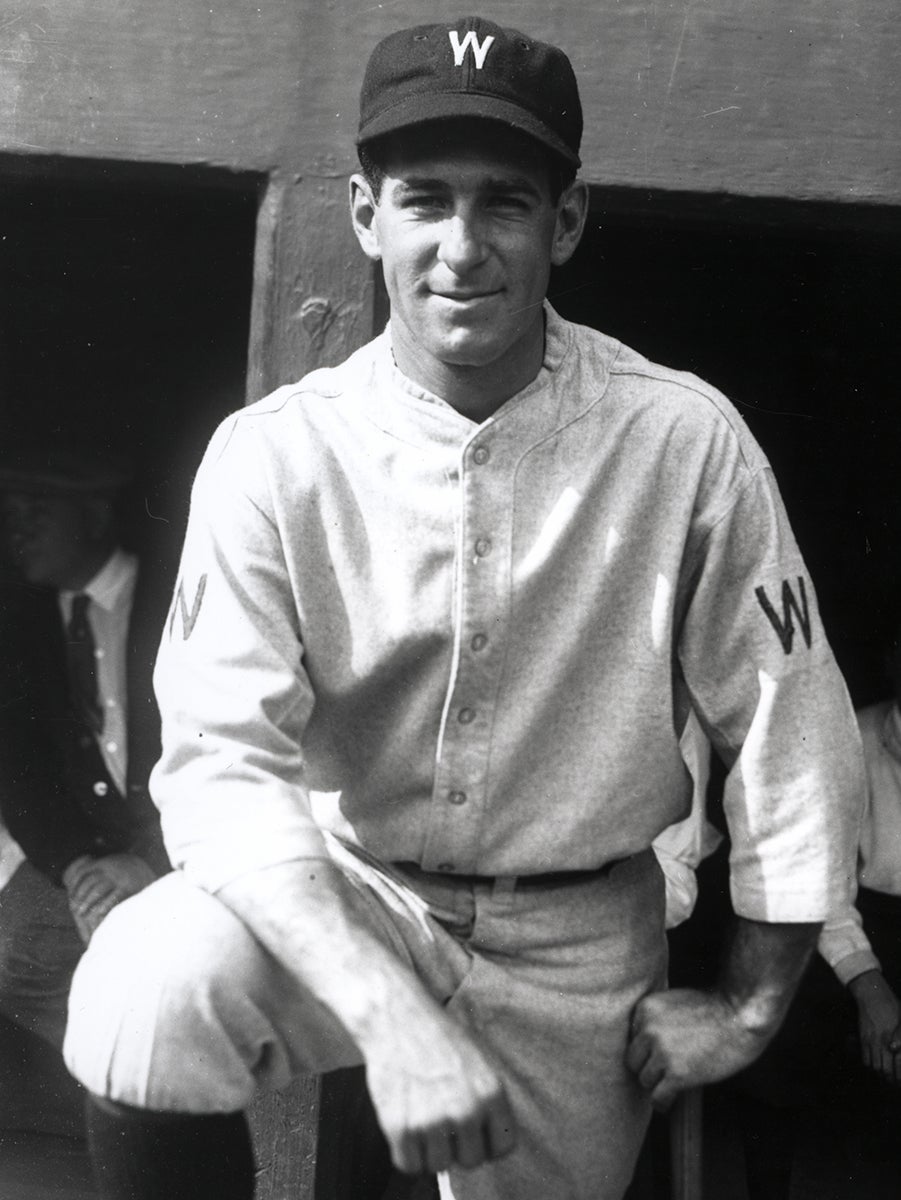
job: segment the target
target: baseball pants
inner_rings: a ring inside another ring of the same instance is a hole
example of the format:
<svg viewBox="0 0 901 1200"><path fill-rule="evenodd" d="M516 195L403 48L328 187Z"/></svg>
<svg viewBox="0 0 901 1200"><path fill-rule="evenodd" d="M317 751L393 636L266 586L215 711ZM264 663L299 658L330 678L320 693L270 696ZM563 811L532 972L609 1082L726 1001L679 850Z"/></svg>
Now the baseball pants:
<svg viewBox="0 0 901 1200"><path fill-rule="evenodd" d="M333 840L331 853L349 881L359 916L410 966L483 1049L504 1081L518 1124L517 1148L505 1158L472 1170L453 1170L440 1181L442 1200L619 1200L630 1180L650 1115L649 1101L623 1062L631 1013L643 994L664 986L666 967L663 878L651 850L588 877L476 880L381 864ZM337 1022L330 1022L226 906L175 871L117 907L99 928L74 977L64 1055L71 1072L93 1093L133 1106L179 1112L229 1112L247 1107L257 1087L283 1088L297 1072L319 1072L360 1063L360 1052Z"/></svg>

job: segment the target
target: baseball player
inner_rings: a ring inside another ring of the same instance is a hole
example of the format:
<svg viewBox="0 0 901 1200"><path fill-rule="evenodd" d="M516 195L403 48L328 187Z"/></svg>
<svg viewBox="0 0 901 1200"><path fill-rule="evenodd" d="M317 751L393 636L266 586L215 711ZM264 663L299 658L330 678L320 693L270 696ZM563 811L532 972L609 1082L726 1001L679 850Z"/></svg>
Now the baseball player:
<svg viewBox="0 0 901 1200"><path fill-rule="evenodd" d="M666 1106L681 1089L724 1077L758 1055L777 1027L832 899L846 887L849 820L861 783L860 749L849 700L823 631L813 591L766 460L728 400L696 378L655 365L609 336L565 322L544 299L551 267L573 255L587 216L587 187L577 179L582 118L576 79L563 51L478 17L403 30L378 43L363 77L358 143L362 170L350 180L351 221L366 257L381 264L392 309L389 328L335 369L319 370L228 419L214 436L196 478L179 582L156 668L165 744L152 783L175 872L116 910L98 931L73 983L66 1051L70 1067L93 1095L89 1129L104 1197L250 1197L254 1172L243 1112L258 1087L282 1087L296 1073L364 1063L375 1110L401 1170L439 1172L442 1195L467 1200L617 1200L626 1190L653 1105ZM664 883L650 844L660 830L687 815L692 788L678 742L691 709L729 767L725 804L733 842L732 887L739 918L718 986L709 993L665 990Z"/></svg>

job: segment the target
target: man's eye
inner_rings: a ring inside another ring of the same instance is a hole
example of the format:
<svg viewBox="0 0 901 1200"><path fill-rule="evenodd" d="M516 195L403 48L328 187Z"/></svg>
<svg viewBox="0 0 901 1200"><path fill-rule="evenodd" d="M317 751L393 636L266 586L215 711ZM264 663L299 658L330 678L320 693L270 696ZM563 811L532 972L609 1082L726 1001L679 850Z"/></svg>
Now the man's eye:
<svg viewBox="0 0 901 1200"><path fill-rule="evenodd" d="M408 197L404 202L404 207L409 208L423 210L435 210L440 208L444 205L442 198L436 195L423 194Z"/></svg>
<svg viewBox="0 0 901 1200"><path fill-rule="evenodd" d="M490 208L496 210L503 210L520 213L528 211L529 207L528 202L522 197L510 195L502 195L491 198L488 203Z"/></svg>

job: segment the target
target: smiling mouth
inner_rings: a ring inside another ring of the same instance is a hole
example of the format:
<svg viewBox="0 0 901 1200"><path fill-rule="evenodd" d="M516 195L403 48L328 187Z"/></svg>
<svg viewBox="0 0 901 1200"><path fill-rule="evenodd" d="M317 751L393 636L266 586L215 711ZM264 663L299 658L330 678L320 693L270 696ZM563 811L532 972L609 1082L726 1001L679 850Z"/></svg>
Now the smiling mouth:
<svg viewBox="0 0 901 1200"><path fill-rule="evenodd" d="M487 292L451 293L434 292L433 294L440 298L456 303L472 303L477 301L490 299L500 294L499 291L485 291Z"/></svg>

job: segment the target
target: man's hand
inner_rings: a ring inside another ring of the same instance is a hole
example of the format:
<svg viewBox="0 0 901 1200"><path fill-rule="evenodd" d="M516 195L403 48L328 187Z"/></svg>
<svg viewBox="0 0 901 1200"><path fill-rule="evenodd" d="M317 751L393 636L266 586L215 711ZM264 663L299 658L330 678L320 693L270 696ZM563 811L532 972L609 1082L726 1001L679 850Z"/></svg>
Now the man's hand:
<svg viewBox="0 0 901 1200"><path fill-rule="evenodd" d="M367 1052L367 1083L396 1167L407 1173L436 1173L452 1166L473 1167L507 1154L515 1144L515 1122L502 1085L466 1032L437 1008L429 1016L419 1013L415 1023L397 1022L397 1040Z"/></svg>
<svg viewBox="0 0 901 1200"><path fill-rule="evenodd" d="M69 907L82 940L87 944L99 924L118 903L142 890L157 877L147 862L135 855L121 852L97 858L82 856L69 864L63 875L63 882L68 894Z"/></svg>
<svg viewBox="0 0 901 1200"><path fill-rule="evenodd" d="M655 1108L662 1111L668 1109L680 1091L727 1078L753 1061L766 1046L768 1038L742 1027L740 1017L726 998L716 990L709 993L686 989L677 989L650 994L637 1005L633 1017L626 1061L650 1096Z"/></svg>
<svg viewBox="0 0 901 1200"><path fill-rule="evenodd" d="M865 1065L881 1074L890 1083L901 1084L901 1005L879 969L863 972L847 984L857 1004L859 1032L862 1058Z"/></svg>
<svg viewBox="0 0 901 1200"><path fill-rule="evenodd" d="M753 1062L763 1051L780 1026L815 943L820 926L812 924L774 924L737 918L718 986L709 993L685 989L653 993L639 1002L633 1014L626 1061L659 1110L668 1108L681 1090L722 1080Z"/></svg>

